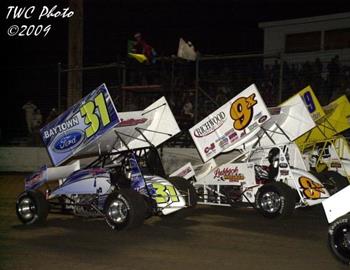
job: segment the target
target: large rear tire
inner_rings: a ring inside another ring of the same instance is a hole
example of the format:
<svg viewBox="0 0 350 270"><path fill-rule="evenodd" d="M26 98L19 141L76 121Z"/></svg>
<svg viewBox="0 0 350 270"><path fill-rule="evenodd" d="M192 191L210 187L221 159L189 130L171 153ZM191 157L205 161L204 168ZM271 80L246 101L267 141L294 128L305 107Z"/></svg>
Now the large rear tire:
<svg viewBox="0 0 350 270"><path fill-rule="evenodd" d="M49 205L44 196L40 191L29 190L24 192L19 195L16 201L16 213L18 218L22 223L27 225L36 224L41 224L45 222L47 218L49 210Z"/></svg>
<svg viewBox="0 0 350 270"><path fill-rule="evenodd" d="M175 186L175 187L181 194L184 198L186 202L186 206L189 207L195 207L197 204L198 199L196 191L194 187L190 182L190 181L185 179L181 177L169 177L168 181Z"/></svg>
<svg viewBox="0 0 350 270"><path fill-rule="evenodd" d="M129 189L120 189L108 195L105 205L104 210L105 217L107 222L113 229L118 230L125 230L133 228L140 226L143 222L146 216L146 204L142 195L133 190Z"/></svg>
<svg viewBox="0 0 350 270"><path fill-rule="evenodd" d="M330 225L328 232L328 239L329 245L332 251L336 258L343 262L343 263L350 264L350 214L348 214L339 218Z"/></svg>
<svg viewBox="0 0 350 270"><path fill-rule="evenodd" d="M255 201L257 209L261 212L263 216L270 218L285 217L289 216L293 213L295 206L295 195L292 189L287 185L283 183L279 182L274 182L267 184L263 185L258 191L256 195L256 201Z"/></svg>

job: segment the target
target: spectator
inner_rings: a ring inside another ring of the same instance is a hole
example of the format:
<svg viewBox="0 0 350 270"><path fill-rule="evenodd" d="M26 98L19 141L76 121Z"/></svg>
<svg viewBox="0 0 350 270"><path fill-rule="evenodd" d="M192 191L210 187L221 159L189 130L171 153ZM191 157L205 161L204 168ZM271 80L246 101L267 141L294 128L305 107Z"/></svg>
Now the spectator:
<svg viewBox="0 0 350 270"><path fill-rule="evenodd" d="M53 120L58 116L58 112L57 112L56 108L52 108L47 118L46 119L45 123L47 124L51 122Z"/></svg>
<svg viewBox="0 0 350 270"><path fill-rule="evenodd" d="M184 115L184 116L188 117L192 119L194 116L193 111L193 107L192 102L191 102L189 97L186 97L182 110L182 111Z"/></svg>
<svg viewBox="0 0 350 270"><path fill-rule="evenodd" d="M36 146L40 145L40 129L42 125L42 115L39 109L35 109L33 116L32 123L33 138L33 142L34 146Z"/></svg>
<svg viewBox="0 0 350 270"><path fill-rule="evenodd" d="M139 54L144 54L148 61L147 63L153 62L156 55L155 50L148 44L146 42L143 38L141 34L142 33L136 33L134 36L136 42L133 48L133 52Z"/></svg>
<svg viewBox="0 0 350 270"><path fill-rule="evenodd" d="M32 134L33 130L32 124L33 122L34 111L37 109L37 106L33 104L31 100L30 99L27 103L22 106L22 108L25 112L25 117L27 126L27 130L29 134Z"/></svg>

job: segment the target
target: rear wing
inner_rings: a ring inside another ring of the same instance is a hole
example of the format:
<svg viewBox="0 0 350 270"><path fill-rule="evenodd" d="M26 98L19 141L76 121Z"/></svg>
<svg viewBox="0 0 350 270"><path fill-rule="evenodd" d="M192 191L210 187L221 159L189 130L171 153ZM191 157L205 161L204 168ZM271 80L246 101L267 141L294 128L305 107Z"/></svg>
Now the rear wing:
<svg viewBox="0 0 350 270"><path fill-rule="evenodd" d="M277 107L269 108L269 112L271 116L270 119L260 126L259 131L253 137L239 148L248 149L255 147L268 147L279 144L284 144L292 142L316 126L316 125L308 111L308 110L300 96L296 95ZM234 148L229 148L228 151L230 151Z"/></svg>
<svg viewBox="0 0 350 270"><path fill-rule="evenodd" d="M319 116L315 119L317 126L311 130L301 137L295 140L299 147L302 147L306 144L312 144L320 141L329 139L342 132L349 128L350 128L350 104L345 94L326 106L316 109L315 112L319 112ZM307 96L309 92L310 93L308 101L311 104L309 108L313 108L318 106L312 104L319 104L319 103L316 97L313 93L311 88L309 86L305 92L304 88L299 94L303 91ZM310 114L313 115L313 113L309 110ZM306 103L305 97L304 102Z"/></svg>
<svg viewBox="0 0 350 270"><path fill-rule="evenodd" d="M51 159L52 163L56 166L61 164L78 155L86 148L94 144L110 130L120 122L118 114L111 97L105 84L102 84L85 97L72 106L40 130L41 137Z"/></svg>
<svg viewBox="0 0 350 270"><path fill-rule="evenodd" d="M180 129L168 104L165 98L163 96L145 109L141 111L122 112L118 114L120 118L120 123L113 127L110 131L105 133L104 135L97 139L95 143L84 148L77 154L85 156L100 154L104 154L112 152L117 152L127 150L132 150L152 146L157 147L180 132Z"/></svg>
<svg viewBox="0 0 350 270"><path fill-rule="evenodd" d="M258 127L264 123L270 118L270 114L258 90L254 84L253 84L247 88L201 121L191 128L189 131L192 138L203 161L205 162L230 148L237 147L248 141L259 131Z"/></svg>

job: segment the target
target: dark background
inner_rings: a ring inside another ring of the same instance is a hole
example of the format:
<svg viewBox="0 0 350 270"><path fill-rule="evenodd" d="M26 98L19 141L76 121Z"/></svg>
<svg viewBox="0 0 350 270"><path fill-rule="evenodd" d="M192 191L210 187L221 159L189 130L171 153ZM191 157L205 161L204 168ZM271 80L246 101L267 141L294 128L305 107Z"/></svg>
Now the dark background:
<svg viewBox="0 0 350 270"><path fill-rule="evenodd" d="M211 1L202 0L192 1L168 1L164 0L132 1L122 1L84 0L84 65L90 65L114 62L124 59L126 55L127 40L132 39L134 32L141 32L148 43L155 48L159 56L168 56L172 54L176 54L178 43L180 37L190 40L202 54L217 54L263 52L263 31L257 27L259 22L330 14L350 11L349 1L329 1L325 2L315 1L247 1L237 0L225 1L221 0ZM68 1L64 0L46 1L25 1L1 1L2 19L2 50L4 62L1 66L1 72L5 81L2 83L7 116L2 118L1 123L2 130L13 129L23 130L24 126L24 116L21 107L30 98L35 103L45 95L47 103L42 113L47 115L47 109L57 104L57 62L67 65L68 45L68 19L44 19L39 22L36 18L27 20L15 19L6 19L8 5L29 6L33 5L37 8L36 16L43 5L51 6L58 5L58 10L69 6ZM5 33L11 24L52 24L52 29L46 37L10 37Z"/></svg>

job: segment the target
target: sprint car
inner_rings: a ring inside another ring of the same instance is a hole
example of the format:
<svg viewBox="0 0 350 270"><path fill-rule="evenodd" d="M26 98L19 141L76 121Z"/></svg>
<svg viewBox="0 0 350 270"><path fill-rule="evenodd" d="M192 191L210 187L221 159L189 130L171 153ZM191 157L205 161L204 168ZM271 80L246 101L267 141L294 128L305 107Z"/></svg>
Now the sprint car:
<svg viewBox="0 0 350 270"><path fill-rule="evenodd" d="M166 215L188 207L196 206L196 194L193 186L187 181L179 177L168 177L165 173L156 147L180 131L164 96L142 111L127 112L117 113L108 91L107 87L103 84L46 126L41 131L41 135L54 167L45 166L25 179L25 191L18 196L16 203L16 212L19 220L25 224L45 223L49 212L62 211L68 211L77 216L103 218L112 229L119 230L131 228L142 224L145 218L154 215ZM85 157L95 157L92 163L82 166L81 159Z"/></svg>
<svg viewBox="0 0 350 270"><path fill-rule="evenodd" d="M301 97L297 95L278 107L268 109L254 84L246 89L200 122L190 129L190 134L205 164L194 166L187 164L170 175L175 176L181 176L187 179L192 179L198 195L198 203L211 205L232 206L244 203L258 209L264 216L273 218L291 215L295 208L316 205L343 188L335 171L327 174L318 174L309 172L299 149L293 141L316 126ZM234 150L240 154L221 166L213 158L224 152L232 152L234 157Z"/></svg>
<svg viewBox="0 0 350 270"><path fill-rule="evenodd" d="M347 139L340 134L350 128L350 104L346 96L344 95L324 107L321 106L311 87L309 85L298 93L302 98L317 126L298 138L297 138L296 142L303 154L306 164L310 170L317 172L334 171L338 173L349 180L350 180L350 150ZM344 183L347 183L344 178Z"/></svg>
<svg viewBox="0 0 350 270"><path fill-rule="evenodd" d="M335 256L337 258L344 263L350 265L350 187L346 187L346 188L335 194L329 198L323 201L322 203L327 219L330 224L328 232L328 243L331 250Z"/></svg>

